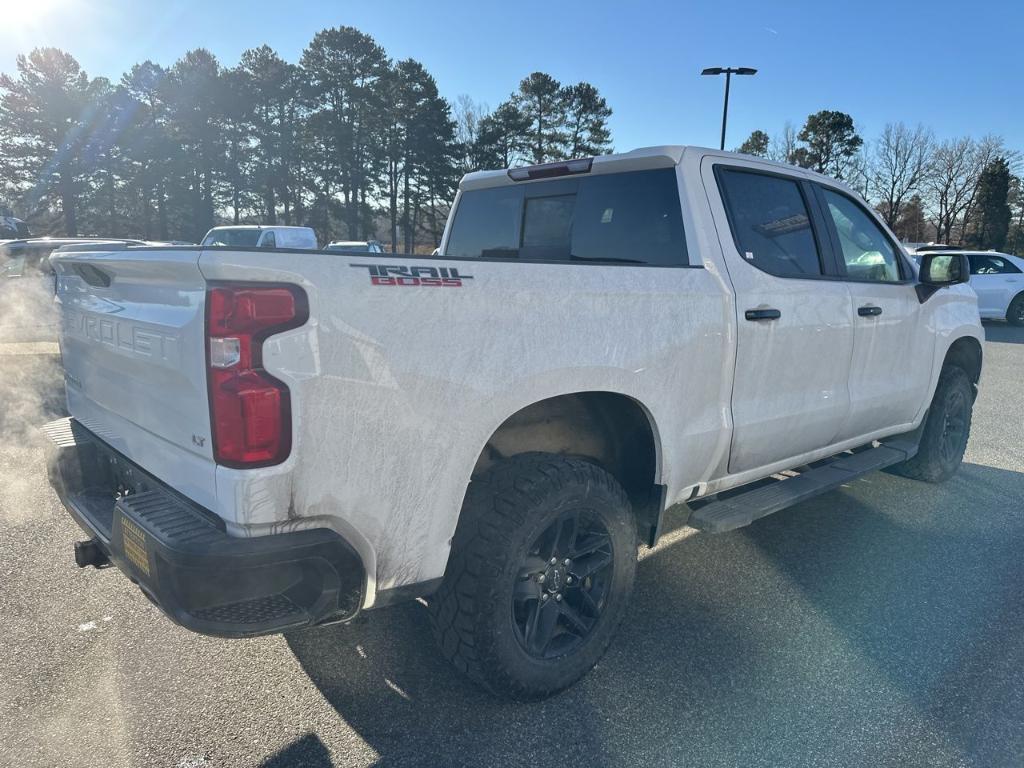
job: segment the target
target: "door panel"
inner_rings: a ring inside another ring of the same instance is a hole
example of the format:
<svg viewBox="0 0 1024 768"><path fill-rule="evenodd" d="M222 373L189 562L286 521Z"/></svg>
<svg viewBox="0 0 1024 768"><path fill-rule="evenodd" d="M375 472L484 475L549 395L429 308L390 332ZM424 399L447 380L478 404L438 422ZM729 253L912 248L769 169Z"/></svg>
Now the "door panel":
<svg viewBox="0 0 1024 768"><path fill-rule="evenodd" d="M850 282L849 286L853 299L854 345L849 387L851 402L850 415L838 438L844 440L911 421L927 398L934 350L934 341L923 326L923 313L913 285L858 282ZM874 307L879 314L861 314L861 307Z"/></svg>
<svg viewBox="0 0 1024 768"><path fill-rule="evenodd" d="M730 161L715 173L714 158L706 158L701 169L737 303L737 361L731 408L734 426L728 470L732 473L744 472L833 444L849 412L848 382L853 348L852 301L847 284L810 275L813 270L820 272L820 233L813 221L802 182L754 162ZM774 181L737 179L729 169L747 169L738 175L749 176L749 170ZM760 312L777 310L775 319L747 319L747 311ZM807 256L816 249L817 267Z"/></svg>
<svg viewBox="0 0 1024 768"><path fill-rule="evenodd" d="M901 250L874 216L858 201L844 193L815 184L819 202L840 271L846 279L853 301L853 359L849 381L850 415L839 434L841 441L911 422L927 397L934 346L931 335L923 327L923 312L911 277L912 271L900 256Z"/></svg>
<svg viewBox="0 0 1024 768"><path fill-rule="evenodd" d="M844 283L786 279L763 274L744 276L737 291L739 314L736 373L732 402L734 429L729 469L733 474L765 465L833 444L850 410L848 383L853 346L851 325L852 301ZM780 318L770 321L747 321L743 314L748 308L772 307L780 311ZM741 263L736 268L754 269Z"/></svg>
<svg viewBox="0 0 1024 768"><path fill-rule="evenodd" d="M1004 280L1005 275L985 275L973 274L970 278L970 284L978 298L979 313L987 315L997 314L1002 300L1002 295L1005 291Z"/></svg>
<svg viewBox="0 0 1024 768"><path fill-rule="evenodd" d="M998 253L971 253L969 257L971 268L970 285L977 295L980 315L991 317L1004 317L1011 301L1024 287L1024 276L1017 266Z"/></svg>

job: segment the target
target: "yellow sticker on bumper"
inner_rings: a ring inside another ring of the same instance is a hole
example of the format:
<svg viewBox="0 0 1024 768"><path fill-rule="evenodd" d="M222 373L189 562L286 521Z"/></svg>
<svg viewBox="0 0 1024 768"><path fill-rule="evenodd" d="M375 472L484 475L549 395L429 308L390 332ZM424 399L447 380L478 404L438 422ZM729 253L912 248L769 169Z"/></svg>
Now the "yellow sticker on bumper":
<svg viewBox="0 0 1024 768"><path fill-rule="evenodd" d="M123 548L128 559L143 575L150 577L150 570L145 533L140 527L126 517L122 515L121 522Z"/></svg>

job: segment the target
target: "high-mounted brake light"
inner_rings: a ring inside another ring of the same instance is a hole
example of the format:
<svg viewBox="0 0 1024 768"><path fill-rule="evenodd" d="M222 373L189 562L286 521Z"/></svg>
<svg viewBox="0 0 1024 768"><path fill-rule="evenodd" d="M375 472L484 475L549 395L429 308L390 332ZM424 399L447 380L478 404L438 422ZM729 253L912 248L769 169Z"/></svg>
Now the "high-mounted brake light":
<svg viewBox="0 0 1024 768"><path fill-rule="evenodd" d="M518 181L531 180L586 173L590 172L594 158L583 158L573 160L556 162L509 169L506 174L513 180Z"/></svg>
<svg viewBox="0 0 1024 768"><path fill-rule="evenodd" d="M206 324L208 344L208 382L214 457L218 464L240 468L246 468L276 464L287 458L291 447L291 413L289 391L285 384L268 374L262 367L262 344L270 335L302 325L309 316L304 292L296 286L270 285L215 284L208 289L206 299Z"/></svg>

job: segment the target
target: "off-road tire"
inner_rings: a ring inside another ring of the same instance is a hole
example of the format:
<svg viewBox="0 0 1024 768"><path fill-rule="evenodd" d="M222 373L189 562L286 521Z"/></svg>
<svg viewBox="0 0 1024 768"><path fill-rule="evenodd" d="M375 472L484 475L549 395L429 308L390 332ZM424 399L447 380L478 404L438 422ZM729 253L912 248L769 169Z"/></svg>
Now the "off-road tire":
<svg viewBox="0 0 1024 768"><path fill-rule="evenodd" d="M452 545L450 558L443 584L429 600L433 631L444 656L459 670L497 696L521 700L539 700L558 693L581 679L603 656L626 613L635 578L637 554L637 534L629 500L617 480L598 466L581 459L531 452L506 459L470 483ZM611 565L602 609L578 649L551 659L530 656L514 626L513 588L522 583L521 566L536 538L576 509L605 527L611 553Z"/></svg>
<svg viewBox="0 0 1024 768"><path fill-rule="evenodd" d="M1009 324L1020 327L1024 325L1024 291L1015 297L1010 303L1006 315L1006 319Z"/></svg>
<svg viewBox="0 0 1024 768"><path fill-rule="evenodd" d="M918 453L908 461L890 468L892 472L910 478L934 483L947 481L960 466L969 436L975 389L966 372L960 366L948 365L942 369L934 397L928 412L920 440ZM951 424L957 425L955 438L950 435L949 429Z"/></svg>

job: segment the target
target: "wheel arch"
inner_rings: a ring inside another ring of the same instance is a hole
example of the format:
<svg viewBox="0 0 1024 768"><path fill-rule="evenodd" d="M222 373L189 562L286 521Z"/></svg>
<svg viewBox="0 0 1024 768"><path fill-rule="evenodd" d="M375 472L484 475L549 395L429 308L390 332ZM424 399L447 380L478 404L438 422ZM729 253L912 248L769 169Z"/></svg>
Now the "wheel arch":
<svg viewBox="0 0 1024 768"><path fill-rule="evenodd" d="M477 457L471 478L477 477L500 461L524 453L541 452L583 458L596 464L616 478L629 496L642 539L651 542L656 535L665 499L665 488L662 484L662 446L656 422L650 410L636 398L619 392L602 390L586 390L555 395L522 406L493 430Z"/></svg>
<svg viewBox="0 0 1024 768"><path fill-rule="evenodd" d="M954 340L947 349L942 363L943 367L947 365L955 365L964 369L975 386L979 383L982 369L983 355L982 345L976 337L965 335Z"/></svg>

